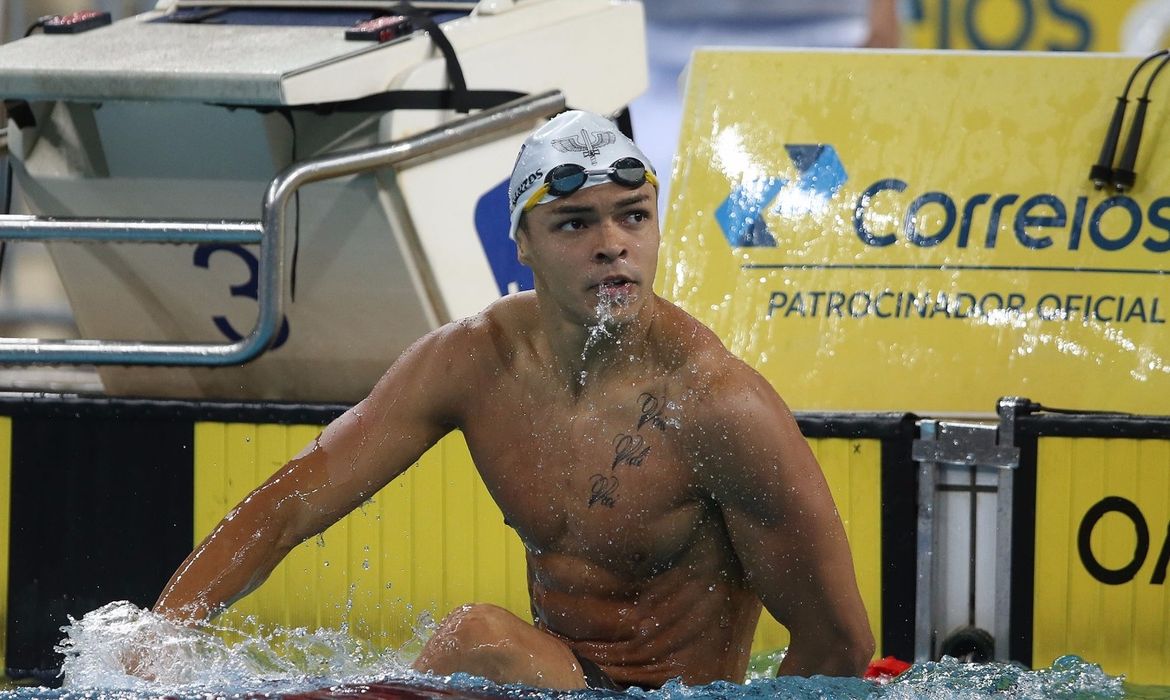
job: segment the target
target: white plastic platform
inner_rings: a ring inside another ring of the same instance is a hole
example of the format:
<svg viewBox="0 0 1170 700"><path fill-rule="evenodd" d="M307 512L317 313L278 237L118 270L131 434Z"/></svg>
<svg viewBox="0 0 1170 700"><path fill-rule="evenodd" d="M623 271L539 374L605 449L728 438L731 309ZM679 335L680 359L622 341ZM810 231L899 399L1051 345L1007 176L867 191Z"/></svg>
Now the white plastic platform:
<svg viewBox="0 0 1170 700"><path fill-rule="evenodd" d="M464 116L444 109L328 113L294 107L360 98L392 90L446 90L446 63L424 31L381 45L343 40L344 28L164 24L155 20L176 7L164 2L162 9L75 36L37 35L0 47L0 97L30 100L37 126L9 131L19 197L13 212L52 217L257 220L268 183L292 162L399 140ZM508 234L502 187L530 123L423 161L306 186L288 212L297 249L295 299L286 291L287 339L245 366L225 368L102 368L106 391L115 395L353 402L361 398L408 343L448 320L475 313L506 291L526 286ZM536 93L559 88L571 106L616 114L644 89L647 80L641 5L616 0L483 0L468 15L441 24L459 58L469 89ZM255 325L254 247L53 243L50 248L83 337L104 339L225 342ZM286 268L292 272L294 240L286 241Z"/></svg>

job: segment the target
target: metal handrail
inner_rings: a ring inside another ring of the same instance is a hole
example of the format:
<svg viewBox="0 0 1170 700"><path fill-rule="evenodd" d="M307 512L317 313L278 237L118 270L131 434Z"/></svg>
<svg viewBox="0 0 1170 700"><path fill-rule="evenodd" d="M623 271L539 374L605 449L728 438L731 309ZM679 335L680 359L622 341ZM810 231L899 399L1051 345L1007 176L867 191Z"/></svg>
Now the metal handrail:
<svg viewBox="0 0 1170 700"><path fill-rule="evenodd" d="M274 340L283 309L285 215L290 198L305 184L398 165L565 109L565 98L559 90L524 97L389 144L328 155L294 164L272 179L263 200L261 221L255 222L93 219L59 219L17 215L0 215L0 239L69 241L74 242L227 243L260 244L258 297L259 313L255 328L245 337L233 343L196 342L184 343L82 339L52 340L29 338L0 338L0 363L21 364L164 365L218 366L242 364L262 354Z"/></svg>

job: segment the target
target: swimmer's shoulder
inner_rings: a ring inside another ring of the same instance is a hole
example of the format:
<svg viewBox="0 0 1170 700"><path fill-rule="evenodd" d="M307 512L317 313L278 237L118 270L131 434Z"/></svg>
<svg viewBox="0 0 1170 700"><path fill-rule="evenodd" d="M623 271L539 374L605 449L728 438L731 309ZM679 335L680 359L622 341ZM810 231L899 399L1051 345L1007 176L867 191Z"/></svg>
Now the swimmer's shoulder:
<svg viewBox="0 0 1170 700"><path fill-rule="evenodd" d="M501 301L473 316L448 323L424 335L407 348L385 372L366 399L374 405L392 406L406 396L411 397L410 404L419 414L449 427L459 427L467 417L469 409L469 397L490 395L495 385L513 373L506 372L516 353L514 346L524 302L517 308L515 303L505 303Z"/></svg>
<svg viewBox="0 0 1170 700"><path fill-rule="evenodd" d="M679 308L672 329L680 348L686 348L679 357L684 362L672 374L672 388L666 396L680 407L680 442L693 457L694 483L701 493L714 495L715 499L749 488L779 463L760 459L762 455L786 454L787 446L802 444L804 440L790 410L770 382L752 367L729 351L714 332Z"/></svg>
<svg viewBox="0 0 1170 700"><path fill-rule="evenodd" d="M754 374L754 370L728 350L720 338L707 326L676 305L659 297L656 328L660 358L672 372L695 378L699 384L705 384L726 377Z"/></svg>
<svg viewBox="0 0 1170 700"><path fill-rule="evenodd" d="M787 410L783 401L769 382L757 371L730 351L711 329L677 306L661 299L661 347L675 348L664 352L671 369L671 374L676 377L682 391L708 420L703 422L723 422L727 416L740 413L744 408L777 409Z"/></svg>
<svg viewBox="0 0 1170 700"><path fill-rule="evenodd" d="M451 322L428 335L432 339L432 348L461 359L469 368L501 365L509 366L513 363L518 352L535 331L536 301L534 292L519 292L495 301L482 311L471 316Z"/></svg>

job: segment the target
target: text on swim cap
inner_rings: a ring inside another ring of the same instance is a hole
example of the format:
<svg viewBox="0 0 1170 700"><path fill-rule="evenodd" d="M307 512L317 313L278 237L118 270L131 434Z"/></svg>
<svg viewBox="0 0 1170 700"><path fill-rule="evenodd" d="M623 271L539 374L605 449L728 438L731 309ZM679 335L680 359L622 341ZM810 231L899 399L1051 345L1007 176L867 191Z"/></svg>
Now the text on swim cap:
<svg viewBox="0 0 1170 700"><path fill-rule="evenodd" d="M517 187L516 191L512 196L510 204L514 209L518 200L533 184L542 180L544 176L542 169L538 169L527 176Z"/></svg>

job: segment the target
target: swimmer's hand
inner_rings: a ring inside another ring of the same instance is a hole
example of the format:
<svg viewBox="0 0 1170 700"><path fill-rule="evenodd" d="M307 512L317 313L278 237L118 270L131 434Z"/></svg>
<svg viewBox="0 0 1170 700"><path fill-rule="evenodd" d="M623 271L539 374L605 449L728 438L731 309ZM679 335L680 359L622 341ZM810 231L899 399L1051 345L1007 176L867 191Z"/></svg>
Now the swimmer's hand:
<svg viewBox="0 0 1170 700"><path fill-rule="evenodd" d="M144 610L140 625L128 635L117 653L117 658L124 673L146 681L170 684L190 682L193 678L193 673L200 667L202 652L207 635L199 630L179 624L162 616Z"/></svg>
<svg viewBox="0 0 1170 700"><path fill-rule="evenodd" d="M210 635L182 625L125 601L119 601L100 607L61 629L68 635L55 649L65 657L62 670L66 687L107 687L125 682L128 676L135 680L180 683L188 681L200 668L200 653Z"/></svg>
<svg viewBox="0 0 1170 700"><path fill-rule="evenodd" d="M143 644L141 640L136 640L118 653L118 661L126 675L135 677L148 681L156 681L158 678L155 669L159 660L154 658L153 650L148 644Z"/></svg>

